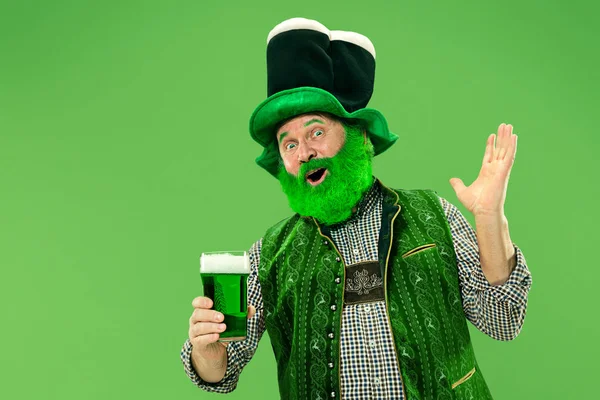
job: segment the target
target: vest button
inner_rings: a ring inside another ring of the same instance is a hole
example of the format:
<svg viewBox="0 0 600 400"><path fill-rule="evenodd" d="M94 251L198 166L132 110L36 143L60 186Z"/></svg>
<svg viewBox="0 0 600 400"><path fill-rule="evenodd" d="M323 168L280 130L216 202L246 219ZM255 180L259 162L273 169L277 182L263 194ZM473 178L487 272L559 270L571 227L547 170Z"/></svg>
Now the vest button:
<svg viewBox="0 0 600 400"><path fill-rule="evenodd" d="M328 367L331 369L335 368L334 367L334 365L331 361L329 364L328 362Z"/></svg>
<svg viewBox="0 0 600 400"><path fill-rule="evenodd" d="M326 240L324 240L323 243L324 245L328 245L330 243Z"/></svg>
<svg viewBox="0 0 600 400"><path fill-rule="evenodd" d="M331 331L328 335L329 338L332 339L334 338L334 333L332 332Z"/></svg>
<svg viewBox="0 0 600 400"><path fill-rule="evenodd" d="M331 392L330 395L333 399L334 398L336 397L336 393L335 392Z"/></svg>
<svg viewBox="0 0 600 400"><path fill-rule="evenodd" d="M340 284L341 283L341 279L338 277L335 278L335 283L338 284Z"/></svg>
<svg viewBox="0 0 600 400"><path fill-rule="evenodd" d="M332 311L336 311L337 308L335 304L334 305L330 305L332 306L330 307Z"/></svg>
<svg viewBox="0 0 600 400"><path fill-rule="evenodd" d="M336 262L340 262L341 261L340 257L336 257Z"/></svg>

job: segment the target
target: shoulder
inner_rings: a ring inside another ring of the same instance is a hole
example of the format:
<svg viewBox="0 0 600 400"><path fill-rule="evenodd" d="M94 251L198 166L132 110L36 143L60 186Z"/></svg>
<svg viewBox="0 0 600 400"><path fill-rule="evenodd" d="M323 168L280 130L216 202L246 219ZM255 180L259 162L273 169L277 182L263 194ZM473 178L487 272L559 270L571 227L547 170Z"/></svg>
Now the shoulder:
<svg viewBox="0 0 600 400"><path fill-rule="evenodd" d="M443 197L439 195L437 191L432 189L419 189L393 188L387 188L398 195L398 200L401 205L408 206L412 205L417 206L424 204L424 202L437 209L441 209L448 220L454 217L455 213L459 210L453 204Z"/></svg>
<svg viewBox="0 0 600 400"><path fill-rule="evenodd" d="M302 218L298 213L292 215L281 220L267 229L267 232L264 237L268 236L277 235L282 232L286 230L291 226L295 225Z"/></svg>
<svg viewBox="0 0 600 400"><path fill-rule="evenodd" d="M430 195L437 195L436 191L429 189L422 189L416 188L412 189L402 188L394 188L386 185L378 179L376 181L381 191L384 195L391 192L398 194L399 196L412 197L421 195L425 194Z"/></svg>
<svg viewBox="0 0 600 400"><path fill-rule="evenodd" d="M293 237L295 232L299 229L299 225L307 222L307 218L302 217L298 213L283 219L269 228L268 228L263 237L261 245L262 252L276 252L281 247L282 243L289 241L290 237Z"/></svg>
<svg viewBox="0 0 600 400"><path fill-rule="evenodd" d="M398 195L398 199L401 204L406 202L419 201L419 199L427 201L428 200L436 203L441 205L440 201L441 197L437 193L437 191L430 189L421 189L417 188L413 189L399 188L387 188Z"/></svg>

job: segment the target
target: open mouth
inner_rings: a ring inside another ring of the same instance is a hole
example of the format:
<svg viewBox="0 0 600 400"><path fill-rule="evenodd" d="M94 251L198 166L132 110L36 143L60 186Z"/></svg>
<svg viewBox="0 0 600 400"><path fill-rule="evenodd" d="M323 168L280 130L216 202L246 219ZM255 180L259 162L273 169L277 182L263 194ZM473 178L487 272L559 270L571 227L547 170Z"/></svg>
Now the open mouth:
<svg viewBox="0 0 600 400"><path fill-rule="evenodd" d="M306 181L312 186L316 186L323 182L323 181L328 174L330 172L325 168L319 168L308 172L305 177L306 177Z"/></svg>

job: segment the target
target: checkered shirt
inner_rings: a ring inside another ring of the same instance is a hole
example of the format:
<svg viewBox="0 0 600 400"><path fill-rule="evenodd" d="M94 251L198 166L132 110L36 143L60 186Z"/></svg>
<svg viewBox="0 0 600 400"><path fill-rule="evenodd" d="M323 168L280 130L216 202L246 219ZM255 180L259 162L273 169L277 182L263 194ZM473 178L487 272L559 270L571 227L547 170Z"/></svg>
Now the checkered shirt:
<svg viewBox="0 0 600 400"><path fill-rule="evenodd" d="M456 253L463 307L467 319L481 331L495 339L506 341L515 338L520 331L525 317L528 293L531 285L531 277L521 250L513 244L516 254L516 266L506 283L499 286L490 286L481 269L476 234L467 221L454 205L440 197L440 201L449 224ZM395 353L391 329L388 323L385 301L374 301L367 303L344 305L340 340L341 352L341 398L345 400L383 399L405 399L402 388L400 367ZM180 352L185 371L194 384L207 391L225 393L233 391L237 385L240 373L252 357L265 330L262 295L258 278L258 269L260 262L261 239L254 244L249 251L251 268L248 284L248 300L258 311L248 322L248 334L245 341L231 343L227 348L228 361L225 376L219 383L205 383L195 372L191 363L192 346L188 338ZM383 200L381 187L376 183L362 201L358 210L350 221L333 227L330 233L347 266L366 261L378 261L378 242Z"/></svg>

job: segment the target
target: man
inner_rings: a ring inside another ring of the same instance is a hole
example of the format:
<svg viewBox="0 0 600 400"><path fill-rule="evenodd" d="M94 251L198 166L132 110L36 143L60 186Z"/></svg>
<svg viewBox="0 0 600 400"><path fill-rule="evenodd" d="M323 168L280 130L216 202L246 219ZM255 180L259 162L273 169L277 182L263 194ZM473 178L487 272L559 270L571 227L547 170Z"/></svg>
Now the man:
<svg viewBox="0 0 600 400"><path fill-rule="evenodd" d="M512 243L503 209L508 179L516 151L516 138L510 125L500 124L497 134L488 137L480 175L468 188L457 177L450 180L460 202L475 216L476 234L455 206L428 190L392 190L371 175L372 158L389 148L398 137L388 131L384 116L376 110L365 108L372 94L376 52L367 37L351 32L331 31L314 20L292 19L279 24L269 33L267 51L269 97L255 110L250 122L250 135L266 149L256 162L279 180L295 215L275 225L250 249L251 271L248 283L250 308L247 340L226 345L217 341L224 327L223 316L213 310L211 298L194 298L189 335L181 353L186 372L195 384L208 391L229 392L235 388L241 371L250 360L266 328L278 363L278 379L281 397L287 399L471 399L492 399L471 347L466 320L497 340L511 340L518 335L523 324L531 278L520 249Z"/></svg>

